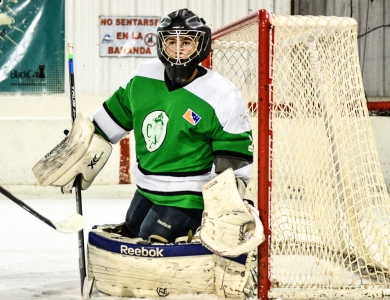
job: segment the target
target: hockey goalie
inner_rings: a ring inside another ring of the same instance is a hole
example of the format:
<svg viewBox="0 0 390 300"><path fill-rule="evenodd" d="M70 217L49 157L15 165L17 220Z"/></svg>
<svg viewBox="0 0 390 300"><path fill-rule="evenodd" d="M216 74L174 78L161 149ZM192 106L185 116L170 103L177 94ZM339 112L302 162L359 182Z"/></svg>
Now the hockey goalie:
<svg viewBox="0 0 390 300"><path fill-rule="evenodd" d="M163 243L157 240L146 241L141 238L128 238L122 234L123 224L95 226L89 234L88 253L88 276L95 279L95 286L98 290L110 295L132 297L151 297L186 294L215 294L224 299L244 299L255 296L257 292L256 263L256 248L264 239L263 227L259 219L257 210L242 200L238 191L234 174L232 169L228 169L206 184L203 188L205 207L200 231L193 236L185 236L177 238L174 243Z"/></svg>
<svg viewBox="0 0 390 300"><path fill-rule="evenodd" d="M200 231L194 236L185 236L176 239L174 243L166 243L159 241L159 237L154 241L127 237L124 233L124 224L95 226L89 233L88 250L88 276L98 290L110 295L136 297L145 297L162 296L170 294L184 294L199 293L214 294L227 299L242 299L256 294L255 262L256 248L264 239L263 229L256 210L240 197L245 189L242 182L236 180L233 170L230 168L203 186L204 208ZM105 152L108 157L111 149L106 143L101 141L97 151L89 120L81 114L79 114L69 136L55 148L54 152L37 163L34 170L42 183L51 185L71 188L76 174L83 171L81 166L90 164L97 153L102 159ZM85 150L82 160L86 163L70 164L65 157L72 157L70 149L75 148L75 136L84 136L89 134L87 146L78 146ZM84 171L83 180L83 188L89 188L94 176ZM50 165L54 164L51 172L36 173L41 170L51 170L42 166L49 156ZM68 174L58 175L61 170L55 164L68 165ZM57 150L63 146L63 156ZM104 156L103 165L108 158Z"/></svg>
<svg viewBox="0 0 390 300"><path fill-rule="evenodd" d="M256 248L264 239L262 226L256 209L243 200L246 184L250 181L253 159L252 133L247 109L240 93L232 83L222 76L199 65L210 53L211 41L211 31L204 20L187 9L180 9L163 18L157 29L157 48L158 58L142 63L94 114L93 121L79 113L68 136L34 166L33 170L39 184L57 186L65 193L71 191L76 176L82 175L82 189L88 189L109 158L112 144L116 144L131 131L134 131L136 159L132 172L137 188L123 222L119 224L95 226L89 233L88 246L88 277L95 280L95 288L110 295L136 297L153 297L171 294L214 293L224 298L242 299L256 290L250 274Z"/></svg>

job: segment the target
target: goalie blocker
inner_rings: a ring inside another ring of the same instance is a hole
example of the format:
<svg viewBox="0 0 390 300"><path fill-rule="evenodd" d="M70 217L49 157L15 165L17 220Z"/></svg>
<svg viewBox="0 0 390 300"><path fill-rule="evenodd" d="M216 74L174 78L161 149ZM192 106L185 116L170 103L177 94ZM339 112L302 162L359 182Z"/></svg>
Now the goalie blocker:
<svg viewBox="0 0 390 300"><path fill-rule="evenodd" d="M81 187L83 191L89 188L95 178L106 163L112 151L112 147L110 143L106 141L103 137L94 133L95 129L91 120L79 113L74 122L71 130L67 136L38 162L34 166L32 170L39 184L43 186L48 186L48 185L60 187L63 193L71 193L74 182L77 175L82 173Z"/></svg>

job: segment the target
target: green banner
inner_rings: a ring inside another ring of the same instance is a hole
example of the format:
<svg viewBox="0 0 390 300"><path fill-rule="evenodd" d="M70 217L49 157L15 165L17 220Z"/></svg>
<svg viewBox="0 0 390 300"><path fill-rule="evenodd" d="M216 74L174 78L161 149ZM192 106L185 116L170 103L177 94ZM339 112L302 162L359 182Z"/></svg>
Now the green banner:
<svg viewBox="0 0 390 300"><path fill-rule="evenodd" d="M27 93L31 94L44 93L64 93L65 61L65 0L0 0L0 93Z"/></svg>

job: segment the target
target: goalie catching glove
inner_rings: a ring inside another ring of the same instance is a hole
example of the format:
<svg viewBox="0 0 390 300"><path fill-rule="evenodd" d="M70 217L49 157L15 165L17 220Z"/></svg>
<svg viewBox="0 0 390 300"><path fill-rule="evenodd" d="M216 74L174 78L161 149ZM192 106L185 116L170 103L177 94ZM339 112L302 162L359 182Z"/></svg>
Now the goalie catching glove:
<svg viewBox="0 0 390 300"><path fill-rule="evenodd" d="M233 170L230 168L225 171L204 185L202 190L205 206L202 219L202 225L199 233L202 244L211 251L216 254L222 256L234 257L251 251L265 240L264 232L262 224L259 218L258 211L253 207L244 202L240 196L237 186Z"/></svg>
<svg viewBox="0 0 390 300"><path fill-rule="evenodd" d="M32 169L35 176L39 184L43 186L48 186L48 185L60 187L63 193L71 193L76 176L82 173L81 189L85 190L90 187L94 179L106 163L112 151L112 145L98 134L94 134L95 129L91 120L79 113L76 118L69 134L56 146L39 161Z"/></svg>

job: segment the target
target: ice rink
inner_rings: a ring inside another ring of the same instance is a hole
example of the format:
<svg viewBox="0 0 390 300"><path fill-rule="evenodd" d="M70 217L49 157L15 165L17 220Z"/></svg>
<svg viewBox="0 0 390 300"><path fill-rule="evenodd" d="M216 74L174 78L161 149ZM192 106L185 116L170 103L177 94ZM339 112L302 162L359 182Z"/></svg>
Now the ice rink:
<svg viewBox="0 0 390 300"><path fill-rule="evenodd" d="M0 194L0 300L28 300L32 299L69 300L81 299L78 263L78 241L77 234L68 234L60 233L41 221L7 198ZM87 244L87 235L92 225L119 223L123 221L135 187L131 185L119 185L117 186L93 186L88 190L83 192L83 215L87 220L87 224L84 230L85 238ZM59 189L51 187L46 188L23 186L3 186L26 204L50 220L56 222L65 220L69 216L76 212L76 207L74 195L62 195ZM169 296L163 299L203 299L208 300L221 299L213 295L182 295L180 296ZM127 299L138 299L136 298L123 298L104 295L95 289L92 295L92 299L110 300ZM144 300L153 298L143 298Z"/></svg>

